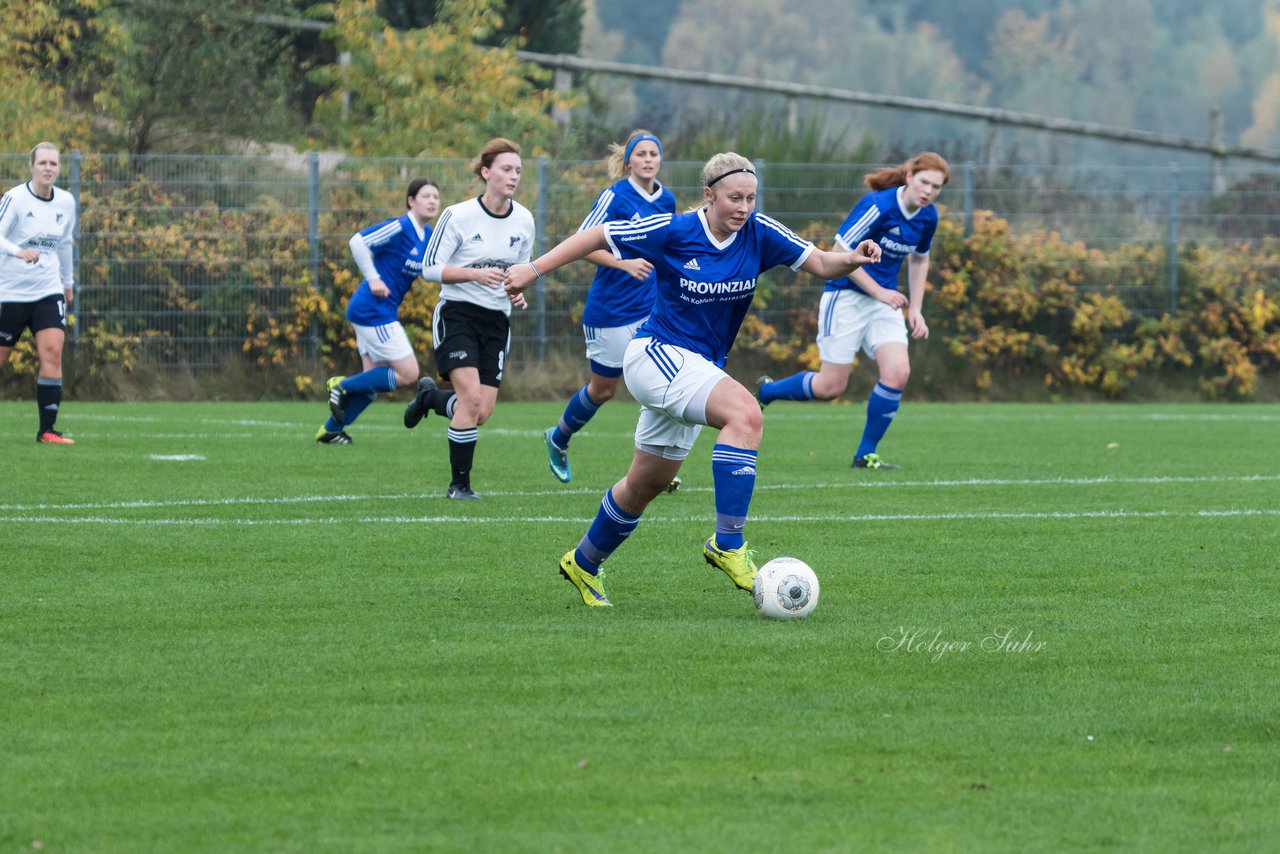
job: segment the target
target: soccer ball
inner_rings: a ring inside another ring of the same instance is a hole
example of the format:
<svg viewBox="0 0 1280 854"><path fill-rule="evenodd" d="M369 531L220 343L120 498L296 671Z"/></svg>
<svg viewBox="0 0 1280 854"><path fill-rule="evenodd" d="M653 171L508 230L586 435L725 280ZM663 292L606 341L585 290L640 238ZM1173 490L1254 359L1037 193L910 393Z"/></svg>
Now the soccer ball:
<svg viewBox="0 0 1280 854"><path fill-rule="evenodd" d="M753 583L753 592L756 608L763 617L782 620L799 619L809 616L815 608L819 599L820 587L817 576L805 562L793 557L780 557L769 561L759 569Z"/></svg>

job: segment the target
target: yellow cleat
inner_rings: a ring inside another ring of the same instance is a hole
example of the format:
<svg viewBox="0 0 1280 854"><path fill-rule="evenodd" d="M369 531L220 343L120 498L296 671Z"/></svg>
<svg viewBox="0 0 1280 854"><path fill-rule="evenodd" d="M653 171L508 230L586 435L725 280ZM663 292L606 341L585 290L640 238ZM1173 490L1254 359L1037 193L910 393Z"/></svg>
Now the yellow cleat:
<svg viewBox="0 0 1280 854"><path fill-rule="evenodd" d="M704 546L704 558L708 564L725 572L740 589L752 591L754 579L757 573L757 567L754 560L755 552L748 550L746 544L737 549L727 550L718 549L713 538L707 541Z"/></svg>
<svg viewBox="0 0 1280 854"><path fill-rule="evenodd" d="M562 557L559 566L560 574L576 586L585 604L589 606L610 606L613 604L605 597L602 573L593 575L577 565L574 551L571 550Z"/></svg>

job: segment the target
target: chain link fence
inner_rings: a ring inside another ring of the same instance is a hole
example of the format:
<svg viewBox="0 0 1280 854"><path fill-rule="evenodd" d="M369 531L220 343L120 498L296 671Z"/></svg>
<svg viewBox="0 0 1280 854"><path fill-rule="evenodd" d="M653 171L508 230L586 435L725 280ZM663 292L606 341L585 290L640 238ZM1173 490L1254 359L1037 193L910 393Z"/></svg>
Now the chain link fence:
<svg viewBox="0 0 1280 854"><path fill-rule="evenodd" d="M80 213L76 259L78 288L76 336L94 328L140 338L149 362L201 370L240 357L250 322L285 324L295 317L298 294L312 286L340 313L344 307L334 283L335 270L355 270L346 244L352 232L402 211L405 188L415 176L438 181L444 206L478 194L480 183L460 159L349 158L335 155L253 156L91 155L64 151L61 184L79 199ZM1213 193L1224 172L1168 166L1133 168L1072 166L999 168L954 163L952 177L939 202L944 218L969 231L984 210L1008 222L1010 233L1104 249L1067 269L1039 271L1075 282L1079 288L1114 291L1138 315L1156 315L1178 305L1178 254L1190 244L1250 243L1280 233L1280 179L1252 165L1227 168L1225 193ZM864 189L860 180L877 164L759 164L761 209L825 246ZM573 233L608 180L601 163L528 158L518 199L535 214L540 252ZM595 268L577 263L557 272L533 292L530 309L513 316L513 356L541 359L558 352L579 356L582 345L578 318ZM811 278L776 270L762 287L761 318L779 324L795 311L815 311L820 289ZM675 193L680 211L701 202L700 163L664 162L661 178ZM0 167L15 185L28 177L26 154L0 155ZM1258 270L1264 288L1279 290L1280 269ZM315 329L306 331L314 357L319 338ZM1133 254L1108 251L1134 246Z"/></svg>

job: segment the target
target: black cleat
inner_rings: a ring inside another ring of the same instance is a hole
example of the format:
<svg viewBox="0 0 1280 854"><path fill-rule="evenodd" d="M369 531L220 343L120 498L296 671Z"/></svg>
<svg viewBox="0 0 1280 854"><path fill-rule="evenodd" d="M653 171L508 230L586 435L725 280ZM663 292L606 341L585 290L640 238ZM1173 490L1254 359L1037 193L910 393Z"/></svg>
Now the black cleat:
<svg viewBox="0 0 1280 854"><path fill-rule="evenodd" d="M353 439L343 430L334 432L326 431L323 426L318 431L316 435L316 441L320 443L342 445L349 445L353 444Z"/></svg>
<svg viewBox="0 0 1280 854"><path fill-rule="evenodd" d="M898 470L901 466L886 463L880 458L878 454L871 453L862 457L858 457L853 460L852 467L856 469L860 468L889 471L890 470Z"/></svg>
<svg viewBox="0 0 1280 854"><path fill-rule="evenodd" d="M469 487L456 484L451 484L448 488L447 495L447 499L472 501L479 500L480 496Z"/></svg>
<svg viewBox="0 0 1280 854"><path fill-rule="evenodd" d="M767 384L773 382L772 378L767 375L761 375L757 380L755 386L754 394L762 410L768 404L763 401L761 395L762 387Z"/></svg>
<svg viewBox="0 0 1280 854"><path fill-rule="evenodd" d="M329 394L329 406L331 415L338 424L345 424L345 407L350 398L348 392L342 388L341 383L346 377L337 376L329 378L326 384Z"/></svg>
<svg viewBox="0 0 1280 854"><path fill-rule="evenodd" d="M429 412L427 400L437 387L436 383L429 377L421 377L418 381L418 389L413 399L406 407L403 417L404 426L409 429L416 427Z"/></svg>

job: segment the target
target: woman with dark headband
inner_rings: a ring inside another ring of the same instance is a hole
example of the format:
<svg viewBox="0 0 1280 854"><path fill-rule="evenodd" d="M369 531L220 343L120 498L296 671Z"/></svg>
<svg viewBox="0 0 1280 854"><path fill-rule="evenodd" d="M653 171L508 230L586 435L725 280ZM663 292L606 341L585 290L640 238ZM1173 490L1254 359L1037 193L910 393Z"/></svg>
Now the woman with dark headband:
<svg viewBox="0 0 1280 854"><path fill-rule="evenodd" d="M630 470L606 494L586 536L560 560L560 573L576 586L586 606L608 606L600 566L635 529L646 506L673 481L704 424L720 431L711 457L716 509L716 532L701 547L705 562L727 574L737 587L750 592L756 571L753 553L747 549L744 530L755 482L757 457L763 426L762 413L752 393L722 370L753 296L759 274L780 264L826 279L846 276L863 264L879 260L879 247L867 240L850 251L826 252L756 210L757 178L750 161L734 152L716 154L703 168L704 205L688 214L663 214L636 221L613 221L577 233L530 263L516 264L507 270L506 290L515 300L542 275L606 247L618 258L644 258L653 264L659 285L653 310L625 351L623 370L629 392L642 404Z"/></svg>
<svg viewBox="0 0 1280 854"><path fill-rule="evenodd" d="M590 377L588 383L572 396L557 424L544 432L550 470L560 482L568 483L571 477L567 450L572 436L587 424L602 405L613 398L623 371L623 357L627 346L649 314L654 301L656 282L653 264L644 258L619 259L603 248L585 257L598 268L586 299L582 319ZM675 213L675 195L656 180L664 152L659 138L644 129L633 130L624 146L613 144L606 165L614 183L602 191L578 231L583 231L605 222L638 220L656 214Z"/></svg>

